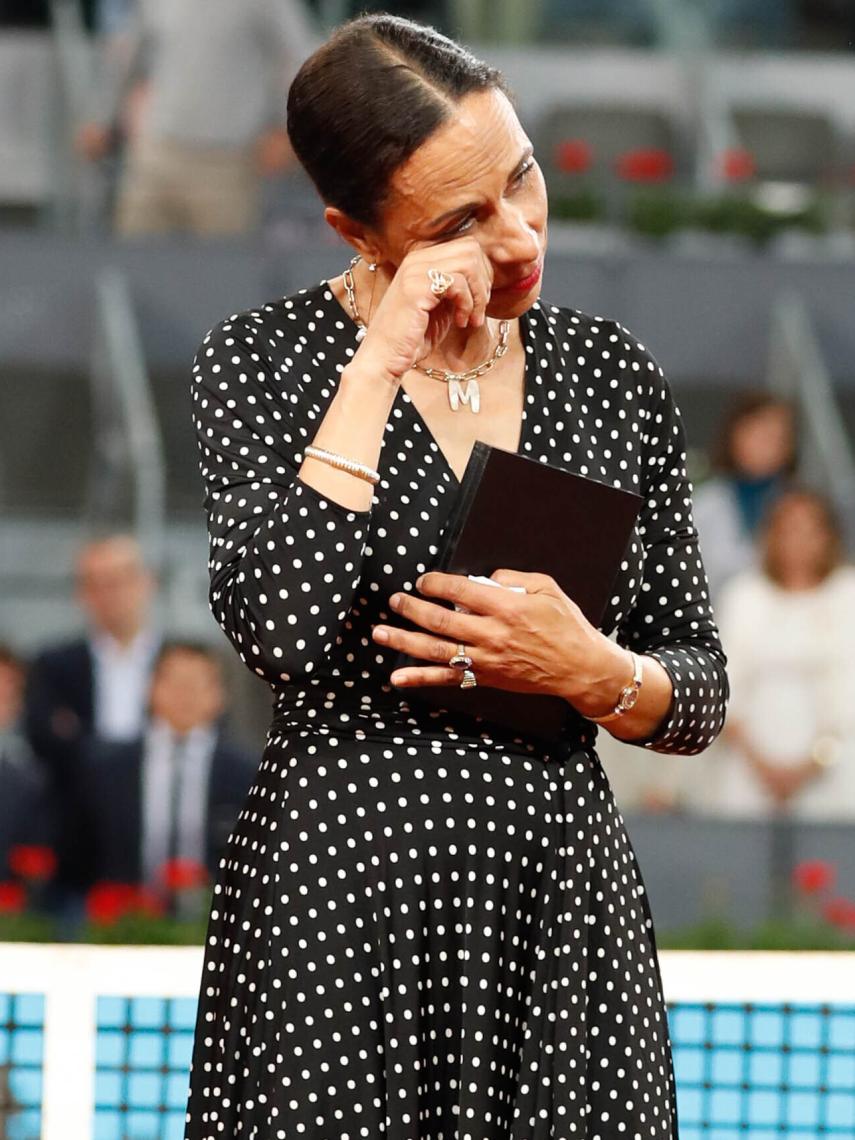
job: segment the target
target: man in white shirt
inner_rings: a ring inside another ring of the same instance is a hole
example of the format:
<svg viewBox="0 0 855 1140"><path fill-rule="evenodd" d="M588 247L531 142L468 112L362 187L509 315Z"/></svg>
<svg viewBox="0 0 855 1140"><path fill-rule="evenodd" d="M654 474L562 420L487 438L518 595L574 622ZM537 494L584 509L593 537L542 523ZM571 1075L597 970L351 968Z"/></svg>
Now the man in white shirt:
<svg viewBox="0 0 855 1140"><path fill-rule="evenodd" d="M81 821L92 858L85 885L104 879L146 884L158 890L169 886L168 865L177 859L213 873L250 784L255 763L227 741L222 725L225 697L220 661L208 646L187 642L171 642L163 647L155 665L150 692L150 716L140 738L132 742L92 744L81 764L80 794L82 805Z"/></svg>
<svg viewBox="0 0 855 1140"><path fill-rule="evenodd" d="M76 596L89 626L85 635L47 648L35 659L29 678L27 704L27 726L35 751L49 763L67 760L82 738L91 736L110 741L128 741L139 736L143 724L152 666L161 638L150 619L155 583L136 538L118 533L86 544L77 557L75 572Z"/></svg>

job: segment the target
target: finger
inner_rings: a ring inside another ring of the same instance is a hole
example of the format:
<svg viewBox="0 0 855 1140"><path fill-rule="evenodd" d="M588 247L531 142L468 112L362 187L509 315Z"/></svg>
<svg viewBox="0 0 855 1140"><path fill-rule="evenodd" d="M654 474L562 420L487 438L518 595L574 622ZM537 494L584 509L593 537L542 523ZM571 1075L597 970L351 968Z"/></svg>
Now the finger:
<svg viewBox="0 0 855 1140"><path fill-rule="evenodd" d="M421 576L416 582L416 586L420 593L426 596L444 599L463 606L474 614L486 616L502 614L508 603L508 597L505 592L494 587L471 581L467 576L436 571L431 571Z"/></svg>
<svg viewBox="0 0 855 1140"><path fill-rule="evenodd" d="M461 672L452 668L430 667L409 667L393 671L390 679L391 683L397 688L436 687L442 686L449 687L459 687Z"/></svg>
<svg viewBox="0 0 855 1140"><path fill-rule="evenodd" d="M451 302L454 307L454 316L455 324L462 328L468 326L475 304L469 282L465 274L460 272L449 273L452 280L451 284L442 296L441 300Z"/></svg>
<svg viewBox="0 0 855 1140"><path fill-rule="evenodd" d="M476 263L465 267L463 271L466 277L473 300L473 307L470 322L474 327L480 327L486 321L486 309L489 302L491 290L489 277L484 273L482 266Z"/></svg>
<svg viewBox="0 0 855 1140"><path fill-rule="evenodd" d="M431 634L425 634L409 629L400 629L395 626L375 626L372 632L372 637L375 642L380 642L384 649L393 650L419 661L429 662L433 665L445 667L459 650L459 645L463 644L463 650L467 657L476 657L480 660L487 656L480 649L473 650L472 645L455 641L447 641L445 637L435 637Z"/></svg>
<svg viewBox="0 0 855 1140"><path fill-rule="evenodd" d="M405 593L399 593L390 597L390 608L396 613L406 618L422 628L440 636L456 642L465 641L473 643L481 640L484 634L483 619L469 614L463 614L448 608Z"/></svg>
<svg viewBox="0 0 855 1140"><path fill-rule="evenodd" d="M552 576L535 570L512 570L504 567L497 570L492 571L490 577L504 586L525 586L527 594L553 594L557 596L561 594L561 588Z"/></svg>

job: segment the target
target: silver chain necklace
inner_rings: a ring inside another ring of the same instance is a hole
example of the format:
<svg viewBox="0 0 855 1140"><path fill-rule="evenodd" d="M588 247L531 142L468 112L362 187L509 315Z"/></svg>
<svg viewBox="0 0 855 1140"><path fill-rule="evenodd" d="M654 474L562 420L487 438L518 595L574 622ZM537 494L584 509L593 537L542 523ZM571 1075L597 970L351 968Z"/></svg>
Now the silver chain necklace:
<svg viewBox="0 0 855 1140"><path fill-rule="evenodd" d="M480 391L478 379L490 371L498 360L507 353L510 325L509 320L501 320L499 327L499 340L490 359L477 366L462 372L455 372L444 369L427 367L415 362L413 367L428 376L446 383L450 409L456 412L463 403L475 414L480 411ZM367 332L367 327L360 317L357 305L352 269L362 258L357 254L343 273L343 281L351 314L357 326L356 340L361 341Z"/></svg>

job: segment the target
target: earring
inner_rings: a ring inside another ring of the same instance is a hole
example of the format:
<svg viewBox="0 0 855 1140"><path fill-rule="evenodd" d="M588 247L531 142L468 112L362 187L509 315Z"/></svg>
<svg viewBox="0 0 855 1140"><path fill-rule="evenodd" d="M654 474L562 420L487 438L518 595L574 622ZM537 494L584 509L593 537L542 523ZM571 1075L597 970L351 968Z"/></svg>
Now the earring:
<svg viewBox="0 0 855 1140"><path fill-rule="evenodd" d="M372 273L377 271L377 262L371 262L367 264L368 270Z"/></svg>

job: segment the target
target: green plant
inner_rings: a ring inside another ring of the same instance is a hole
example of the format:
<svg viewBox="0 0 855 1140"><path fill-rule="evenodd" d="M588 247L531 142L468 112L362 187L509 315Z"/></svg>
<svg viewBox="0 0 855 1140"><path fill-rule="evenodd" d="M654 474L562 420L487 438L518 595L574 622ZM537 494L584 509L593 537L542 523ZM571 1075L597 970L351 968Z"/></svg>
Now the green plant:
<svg viewBox="0 0 855 1140"><path fill-rule="evenodd" d="M554 218L566 221L579 222L593 222L602 220L606 215L606 204L602 196L590 188L584 188L571 193L558 196L550 201L550 210Z"/></svg>

